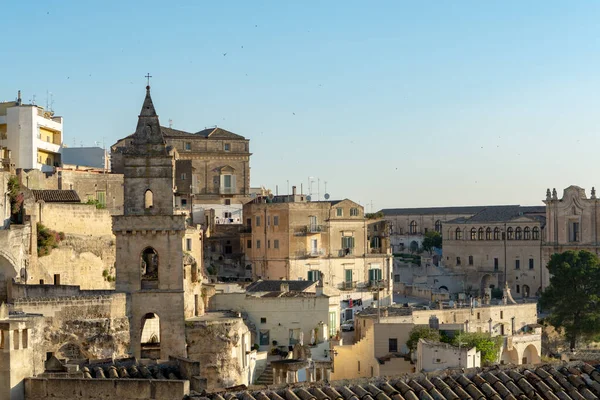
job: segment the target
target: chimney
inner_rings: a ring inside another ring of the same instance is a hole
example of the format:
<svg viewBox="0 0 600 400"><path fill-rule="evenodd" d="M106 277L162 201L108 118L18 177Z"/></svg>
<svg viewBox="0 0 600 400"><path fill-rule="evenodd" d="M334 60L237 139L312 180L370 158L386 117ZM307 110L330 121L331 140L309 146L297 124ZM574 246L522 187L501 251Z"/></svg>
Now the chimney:
<svg viewBox="0 0 600 400"><path fill-rule="evenodd" d="M295 196L296 196L296 186L292 186L292 195Z"/></svg>
<svg viewBox="0 0 600 400"><path fill-rule="evenodd" d="M316 285L316 290L315 292L316 296L322 296L324 295L323 284L322 280L319 280L317 286Z"/></svg>
<svg viewBox="0 0 600 400"><path fill-rule="evenodd" d="M17 105L21 105L22 103L21 95L21 91L19 89L18 92Z"/></svg>
<svg viewBox="0 0 600 400"><path fill-rule="evenodd" d="M289 283L281 283L280 286L280 291L284 293L290 292L289 291Z"/></svg>

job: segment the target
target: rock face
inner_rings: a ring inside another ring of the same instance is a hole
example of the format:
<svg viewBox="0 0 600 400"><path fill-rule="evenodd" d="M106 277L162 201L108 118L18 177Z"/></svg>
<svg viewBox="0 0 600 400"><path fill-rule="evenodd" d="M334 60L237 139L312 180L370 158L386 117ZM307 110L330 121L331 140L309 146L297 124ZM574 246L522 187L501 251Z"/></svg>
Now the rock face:
<svg viewBox="0 0 600 400"><path fill-rule="evenodd" d="M211 313L207 313L202 321L186 321L186 339L188 347L188 358L200 362L201 376L207 379L207 385L208 389L234 386L240 384L248 384L248 367L243 361L246 356L246 352L250 350L250 332L241 318L211 318Z"/></svg>
<svg viewBox="0 0 600 400"><path fill-rule="evenodd" d="M126 356L129 346L129 321L126 314L125 299L125 294L115 294L107 296L85 297L68 298L26 299L15 300L14 309L28 313L43 313L43 319L32 337L35 337L35 357L45 359L48 353L53 353L60 358L76 359L86 358L95 359Z"/></svg>

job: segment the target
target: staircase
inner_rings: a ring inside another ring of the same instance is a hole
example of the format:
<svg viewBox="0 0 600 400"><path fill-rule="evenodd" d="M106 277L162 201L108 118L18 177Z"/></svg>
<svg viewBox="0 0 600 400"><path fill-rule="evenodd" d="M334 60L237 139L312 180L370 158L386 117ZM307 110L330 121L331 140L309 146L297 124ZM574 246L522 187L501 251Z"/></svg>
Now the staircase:
<svg viewBox="0 0 600 400"><path fill-rule="evenodd" d="M273 370L269 362L266 367L262 374L261 374L255 382L254 385L272 385L273 383Z"/></svg>

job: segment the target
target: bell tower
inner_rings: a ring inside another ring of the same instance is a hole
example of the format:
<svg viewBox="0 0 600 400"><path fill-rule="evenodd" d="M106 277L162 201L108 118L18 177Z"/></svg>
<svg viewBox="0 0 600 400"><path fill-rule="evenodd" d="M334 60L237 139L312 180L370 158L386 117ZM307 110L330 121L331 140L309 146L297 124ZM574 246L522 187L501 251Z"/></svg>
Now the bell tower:
<svg viewBox="0 0 600 400"><path fill-rule="evenodd" d="M167 359L169 355L186 357L184 310L183 239L186 228L185 215L174 215L174 186L175 158L173 152L167 147L150 94L150 87L146 86L146 94L132 141L124 151L124 215L113 217L113 232L116 237L116 290L127 294L127 307L130 318L130 331L131 349L135 357Z"/></svg>

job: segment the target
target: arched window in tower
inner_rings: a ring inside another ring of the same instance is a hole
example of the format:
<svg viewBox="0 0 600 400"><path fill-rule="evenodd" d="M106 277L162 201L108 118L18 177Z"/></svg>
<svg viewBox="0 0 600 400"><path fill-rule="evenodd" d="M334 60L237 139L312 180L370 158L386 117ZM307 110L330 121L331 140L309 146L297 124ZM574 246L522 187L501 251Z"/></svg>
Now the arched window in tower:
<svg viewBox="0 0 600 400"><path fill-rule="evenodd" d="M486 234L485 239L487 240L491 240L492 238L492 231L490 227L489 226L486 230Z"/></svg>
<svg viewBox="0 0 600 400"><path fill-rule="evenodd" d="M417 222L413 220L413 221L410 222L410 224L409 228L410 234L416 234L417 232Z"/></svg>
<svg viewBox="0 0 600 400"><path fill-rule="evenodd" d="M514 231L512 227L508 227L510 228L507 228L507 240L513 240L514 238Z"/></svg>
<svg viewBox="0 0 600 400"><path fill-rule="evenodd" d="M476 228L472 228L470 232L470 240L476 240Z"/></svg>
<svg viewBox="0 0 600 400"><path fill-rule="evenodd" d="M500 240L500 228L496 227L495 229L494 227L494 231L493 240Z"/></svg>
<svg viewBox="0 0 600 400"><path fill-rule="evenodd" d="M484 230L481 226L478 231L478 240L483 240L484 238Z"/></svg>
<svg viewBox="0 0 600 400"><path fill-rule="evenodd" d="M532 239L535 240L539 240L540 238L540 232L538 227L534 227L532 231Z"/></svg>
<svg viewBox="0 0 600 400"><path fill-rule="evenodd" d="M529 227L525 227L524 230L524 239L526 240L530 240L531 238L531 231Z"/></svg>
<svg viewBox="0 0 600 400"><path fill-rule="evenodd" d="M154 313L146 313L142 319L141 326L142 329L140 341L141 347L141 357L151 359L160 359L160 342L161 338L160 319L158 315Z"/></svg>
<svg viewBox="0 0 600 400"><path fill-rule="evenodd" d="M159 262L158 255L155 249L151 247L147 247L142 253L140 258L140 262L142 285L142 289L146 289L157 288L155 287L158 280L158 268Z"/></svg>
<svg viewBox="0 0 600 400"><path fill-rule="evenodd" d="M148 189L149 190L146 190L144 197L144 207L145 209L149 209L153 208L153 195L152 191Z"/></svg>
<svg viewBox="0 0 600 400"><path fill-rule="evenodd" d="M462 230L460 228L456 228L455 233L455 239L458 240L462 240Z"/></svg>
<svg viewBox="0 0 600 400"><path fill-rule="evenodd" d="M435 223L435 231L439 233L443 232L442 231L442 224L440 220L437 220Z"/></svg>
<svg viewBox="0 0 600 400"><path fill-rule="evenodd" d="M515 239L518 240L522 240L522 229L519 227L518 226L515 230Z"/></svg>

